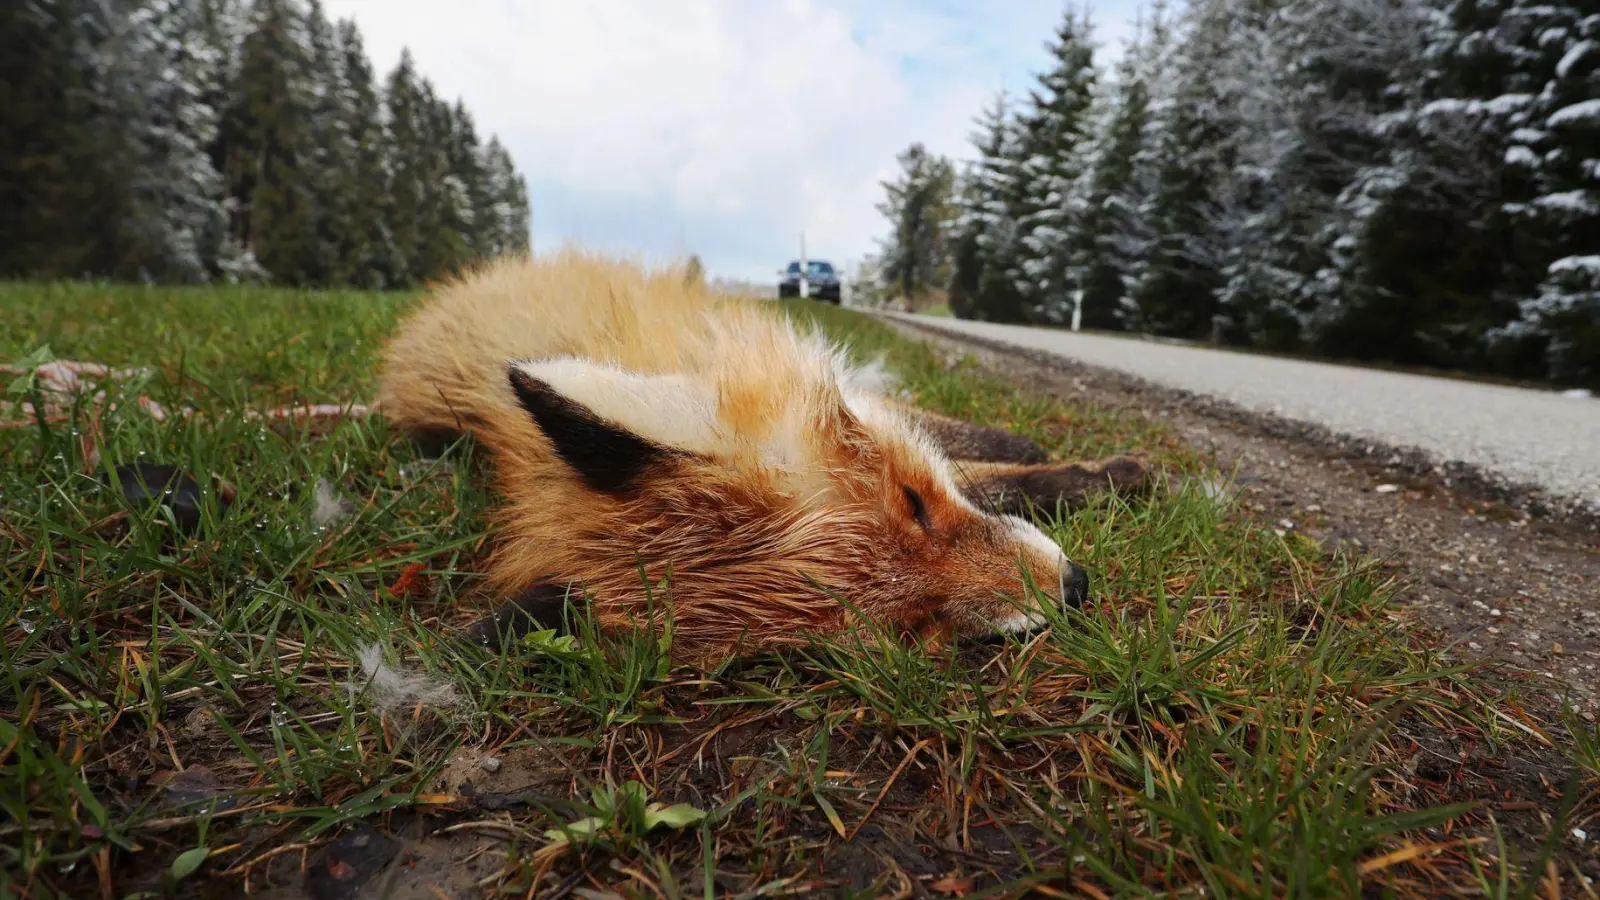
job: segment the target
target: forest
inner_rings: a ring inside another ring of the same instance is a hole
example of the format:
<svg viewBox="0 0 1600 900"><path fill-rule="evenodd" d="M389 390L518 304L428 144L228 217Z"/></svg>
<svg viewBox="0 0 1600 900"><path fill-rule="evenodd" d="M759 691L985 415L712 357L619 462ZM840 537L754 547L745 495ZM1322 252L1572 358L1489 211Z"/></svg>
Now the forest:
<svg viewBox="0 0 1600 900"><path fill-rule="evenodd" d="M466 106L440 97L407 53L380 83L354 21L331 22L317 0L26 0L0 4L0 278L103 278L164 283L256 282L305 287L405 288L453 272L473 260L528 246L529 210L526 183L497 137L481 140Z"/></svg>
<svg viewBox="0 0 1600 900"><path fill-rule="evenodd" d="M912 145L880 206L892 227L866 271L895 296L944 295L957 316L1003 322L1064 323L1080 308L1082 327L1204 341L1264 350L1482 373L1512 379L1600 386L1600 9L1587 0L1194 0L1181 8L1146 8L1137 34L1107 72L1098 63L1090 16L1072 8L1048 43L1051 61L1024 93L997 95L976 124L971 160L960 164Z"/></svg>

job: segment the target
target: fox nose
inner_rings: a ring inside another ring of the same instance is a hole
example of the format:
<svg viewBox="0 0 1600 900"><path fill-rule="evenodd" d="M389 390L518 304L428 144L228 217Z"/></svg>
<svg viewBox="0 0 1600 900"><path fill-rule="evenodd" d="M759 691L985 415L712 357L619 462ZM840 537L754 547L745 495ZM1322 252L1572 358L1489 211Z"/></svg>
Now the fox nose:
<svg viewBox="0 0 1600 900"><path fill-rule="evenodd" d="M1061 599L1065 605L1074 608L1080 608L1088 598L1090 591L1090 579L1088 573L1081 567L1069 561L1065 561L1061 571L1059 586Z"/></svg>

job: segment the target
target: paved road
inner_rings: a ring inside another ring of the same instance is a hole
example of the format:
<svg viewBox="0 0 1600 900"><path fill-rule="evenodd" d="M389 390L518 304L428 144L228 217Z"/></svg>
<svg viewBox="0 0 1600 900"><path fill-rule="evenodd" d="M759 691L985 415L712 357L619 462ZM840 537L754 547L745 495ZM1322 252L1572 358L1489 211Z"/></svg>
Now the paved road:
<svg viewBox="0 0 1600 900"><path fill-rule="evenodd" d="M891 316L1058 355L1092 365L1122 371L1154 383L1224 399L1249 410L1320 425L1339 433L1371 439L1393 446L1419 448L1441 461L1466 462L1515 482L1536 484L1552 494L1600 506L1600 400L1569 397L1556 393L1135 340L1078 334L1065 331L884 313Z"/></svg>

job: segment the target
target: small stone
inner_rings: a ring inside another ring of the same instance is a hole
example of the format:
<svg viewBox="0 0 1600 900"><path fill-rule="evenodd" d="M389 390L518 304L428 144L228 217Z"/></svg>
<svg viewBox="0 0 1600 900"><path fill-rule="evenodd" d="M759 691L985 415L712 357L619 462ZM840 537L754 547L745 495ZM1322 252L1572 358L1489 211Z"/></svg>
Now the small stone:
<svg viewBox="0 0 1600 900"><path fill-rule="evenodd" d="M490 756L483 759L479 762L479 766L486 771L492 773L497 772L501 767L501 761L496 757Z"/></svg>
<svg viewBox="0 0 1600 900"><path fill-rule="evenodd" d="M1500 609L1496 608L1491 608L1489 611L1489 615L1492 617L1499 617L1503 615L1503 613Z"/></svg>
<svg viewBox="0 0 1600 900"><path fill-rule="evenodd" d="M1558 642L1552 644L1552 654L1561 655L1564 653L1564 648L1562 644Z"/></svg>
<svg viewBox="0 0 1600 900"><path fill-rule="evenodd" d="M1401 490L1400 485L1389 483L1378 485L1375 489L1375 493L1386 494L1394 493Z"/></svg>
<svg viewBox="0 0 1600 900"><path fill-rule="evenodd" d="M1500 633L1498 628L1491 626L1486 629L1488 633L1493 634L1498 634Z"/></svg>

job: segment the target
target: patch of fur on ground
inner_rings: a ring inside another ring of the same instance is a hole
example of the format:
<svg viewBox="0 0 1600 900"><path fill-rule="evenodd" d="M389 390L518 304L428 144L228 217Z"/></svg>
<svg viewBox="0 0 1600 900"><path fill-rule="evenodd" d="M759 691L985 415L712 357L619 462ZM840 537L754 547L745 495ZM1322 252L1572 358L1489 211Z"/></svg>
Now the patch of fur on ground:
<svg viewBox="0 0 1600 900"><path fill-rule="evenodd" d="M439 712L457 711L465 702L453 684L403 669L386 661L380 644L375 643L364 648L358 655L362 678L349 684L353 693L364 696L382 712L393 714L408 712L419 707Z"/></svg>

